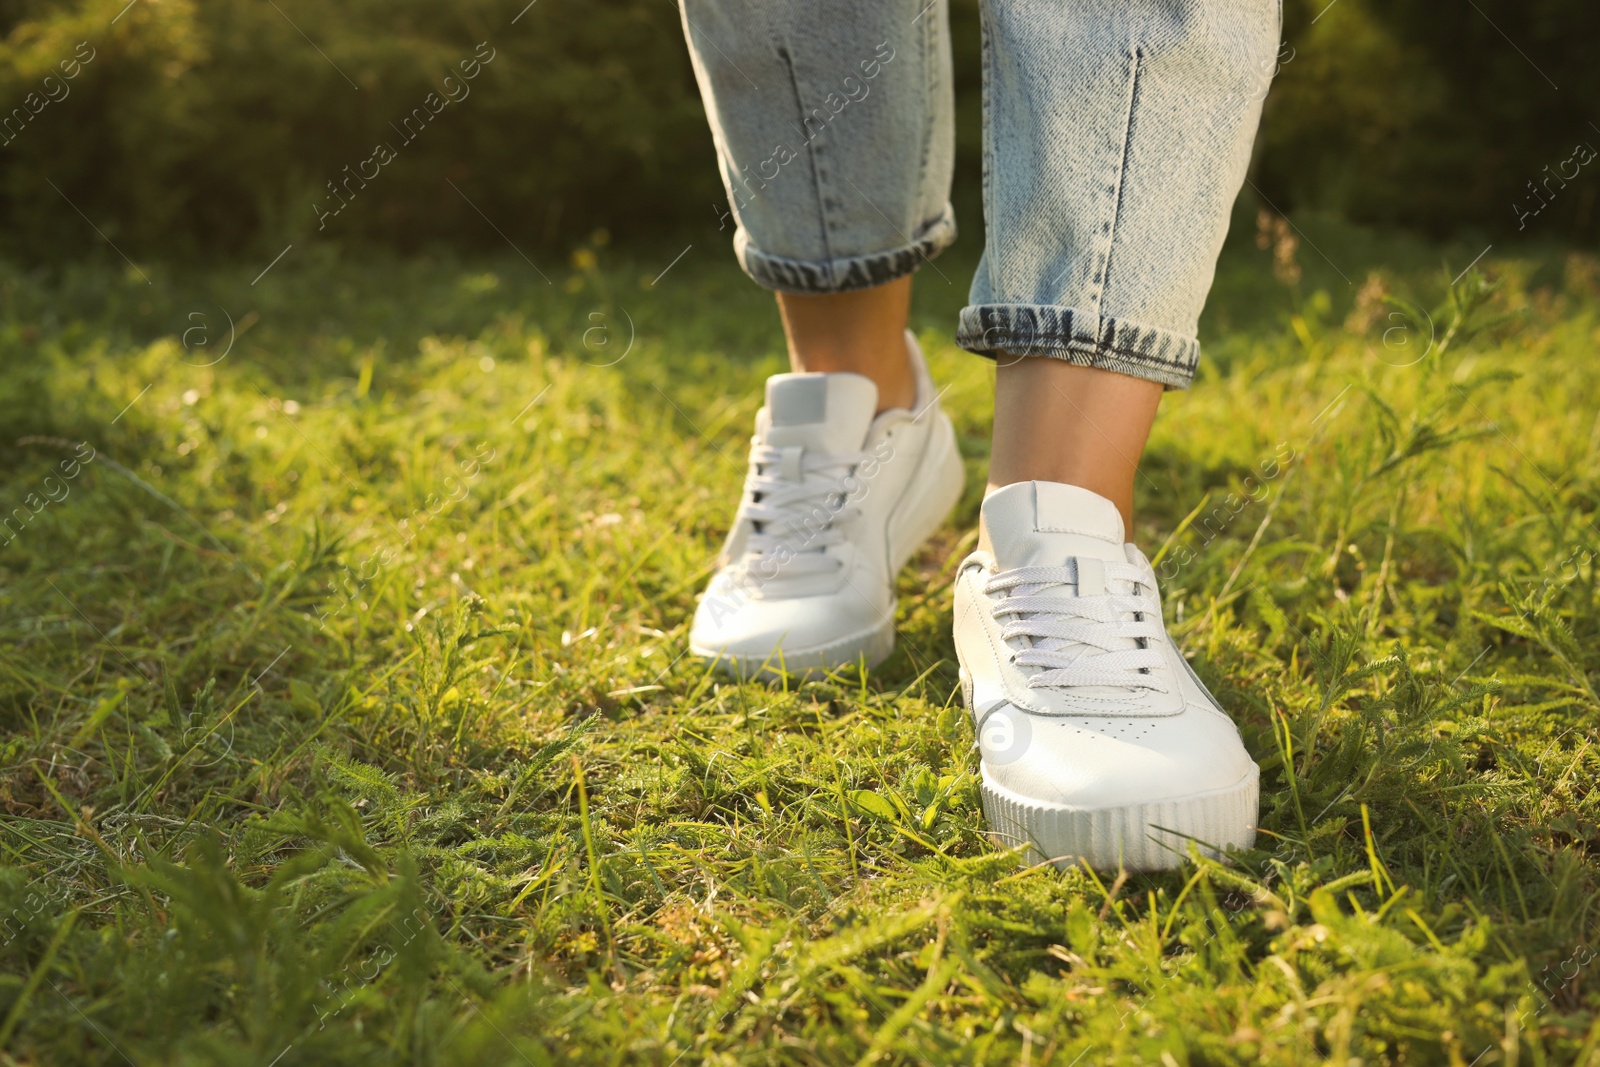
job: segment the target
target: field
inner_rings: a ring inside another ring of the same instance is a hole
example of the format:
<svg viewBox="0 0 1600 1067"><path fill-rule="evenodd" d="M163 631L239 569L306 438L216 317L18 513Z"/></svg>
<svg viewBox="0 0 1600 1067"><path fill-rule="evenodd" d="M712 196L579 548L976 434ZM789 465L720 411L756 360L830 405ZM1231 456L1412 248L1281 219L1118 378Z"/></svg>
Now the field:
<svg viewBox="0 0 1600 1067"><path fill-rule="evenodd" d="M600 236L565 262L312 254L213 265L89 263L44 273L0 265L0 984L0 1056L7 1064L563 1064L567 1063L1556 1064L1600 1062L1594 935L1599 887L1597 510L1600 506L1600 261L1555 250L1516 250L1426 246L1307 217L1296 230L1241 218L1201 332L1208 351L1197 387L1168 397L1139 484L1137 536L1162 573L1170 626L1263 765L1261 833L1255 851L1153 877L1035 868L986 839L949 630L951 569L971 544L986 455L992 370L949 343L971 260L942 259L919 275L915 322L960 434L970 480L957 515L900 579L899 651L877 671L787 686L729 684L685 654L686 622L732 513L761 379L782 367L775 312L718 246L617 249Z"/></svg>

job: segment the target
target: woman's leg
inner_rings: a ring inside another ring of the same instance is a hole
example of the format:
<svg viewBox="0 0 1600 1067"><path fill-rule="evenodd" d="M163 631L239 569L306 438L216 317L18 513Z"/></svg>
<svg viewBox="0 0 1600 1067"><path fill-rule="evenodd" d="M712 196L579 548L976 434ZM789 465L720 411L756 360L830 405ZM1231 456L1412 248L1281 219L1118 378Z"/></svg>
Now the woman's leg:
<svg viewBox="0 0 1600 1067"><path fill-rule="evenodd" d="M1130 517L1134 474L1163 388L1187 387L1199 357L1196 325L1244 173L1277 45L1278 15L1276 0L1079 0L1066 9L1048 0L985 0L985 50L987 246L959 325L958 343L999 361L991 486L1035 479L1067 482L1109 497Z"/></svg>
<svg viewBox="0 0 1600 1067"><path fill-rule="evenodd" d="M912 407L916 392L915 373L903 341L908 319L912 278L909 274L886 284L852 292L825 294L777 293L777 300L785 328L792 368L798 372L852 372L870 378L878 388L878 411Z"/></svg>
<svg viewBox="0 0 1600 1067"><path fill-rule="evenodd" d="M1053 481L1082 487L1114 502L1131 537L1134 483L1138 467L1164 387L1160 383L1056 359L1018 358L1002 362L997 371L993 441L988 485L991 490L1022 481Z"/></svg>
<svg viewBox="0 0 1600 1067"><path fill-rule="evenodd" d="M965 479L953 432L913 340L905 332L912 271L954 239L954 223L948 203L953 137L946 13L940 0L683 0L685 27L735 221L734 247L742 266L755 281L777 291L795 373L770 377L756 425L743 496L717 569L689 630L691 649L741 673L827 669L880 660L894 647L895 574L958 501Z"/></svg>
<svg viewBox="0 0 1600 1067"><path fill-rule="evenodd" d="M1186 386L1200 354L1194 330L1254 138L1263 65L1269 72L1279 23L1273 0L985 0L986 189L987 247L961 320L960 344L998 359L991 489L981 508L979 548L960 568L956 579L955 640L966 702L976 718L984 803L996 835L1055 862L1149 869L1178 866L1191 848L1247 847L1255 839L1259 772L1232 722L1192 672L1166 632L1154 570L1129 540L1134 475L1163 389Z"/></svg>
<svg viewBox="0 0 1600 1067"><path fill-rule="evenodd" d="M733 242L742 267L759 283L776 291L796 371L854 371L875 381L882 410L912 404L915 385L904 342L911 272L954 240L954 219L947 202L953 157L952 94L945 4L917 0L790 2L738 0L683 0L684 24L737 230Z"/></svg>

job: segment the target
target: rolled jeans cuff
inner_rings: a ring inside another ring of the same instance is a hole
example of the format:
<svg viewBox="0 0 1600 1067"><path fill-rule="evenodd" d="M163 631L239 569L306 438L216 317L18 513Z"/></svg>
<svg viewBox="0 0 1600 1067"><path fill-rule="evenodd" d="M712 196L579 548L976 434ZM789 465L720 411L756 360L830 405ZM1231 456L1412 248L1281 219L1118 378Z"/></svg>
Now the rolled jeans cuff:
<svg viewBox="0 0 1600 1067"><path fill-rule="evenodd" d="M764 287L781 292L816 294L848 292L879 286L909 274L951 244L957 238L953 208L947 203L941 214L923 226L909 243L871 254L831 258L824 260L800 260L773 255L756 248L742 226L734 237L735 252L741 266L750 278Z"/></svg>
<svg viewBox="0 0 1600 1067"><path fill-rule="evenodd" d="M956 343L965 350L995 359L1001 352L1014 356L1044 356L1158 382L1170 389L1184 389L1192 382L1201 352L1198 340L1167 329L1084 312L1074 308L1048 305L994 304L965 307L960 314Z"/></svg>

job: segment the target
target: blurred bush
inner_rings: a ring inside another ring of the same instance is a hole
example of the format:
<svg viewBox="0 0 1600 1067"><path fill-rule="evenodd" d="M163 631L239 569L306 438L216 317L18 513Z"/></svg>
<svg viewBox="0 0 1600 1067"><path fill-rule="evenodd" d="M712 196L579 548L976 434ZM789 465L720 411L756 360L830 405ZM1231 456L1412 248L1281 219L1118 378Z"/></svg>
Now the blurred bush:
<svg viewBox="0 0 1600 1067"><path fill-rule="evenodd" d="M1592 241L1600 230L1600 164L1568 164L1580 143L1600 150L1600 67L1592 57L1597 12L1590 0L1467 0L1443 5L1429 0L1290 0L1285 3L1285 36L1295 55L1283 67L1268 99L1259 148L1257 184L1284 210L1313 207L1337 212L1354 221L1400 225L1438 235L1472 228L1495 236L1527 235Z"/></svg>
<svg viewBox="0 0 1600 1067"><path fill-rule="evenodd" d="M318 230L318 205L339 205L326 183L340 183L385 141L397 157L354 195L323 233L336 239L375 239L405 248L435 240L501 242L488 220L519 241L548 242L606 223L622 231L705 212L718 191L711 146L681 40L675 7L666 0L539 0L512 24L526 0L337 0L138 0L124 11L127 0L0 0L0 107L19 105L85 40L98 54L70 83L67 98L44 107L0 152L0 217L10 240L63 255L63 233L92 237L72 204L131 252L231 249L255 241L271 247ZM445 100L447 74L469 93L424 123L402 124L433 92ZM469 83L458 68L482 43L494 54ZM421 128L408 144L401 131Z"/></svg>
<svg viewBox="0 0 1600 1067"><path fill-rule="evenodd" d="M722 196L672 0L458 0L445 4L390 0L0 0L0 237L13 254L60 260L96 240L78 211L135 257L276 247L313 234L411 249L432 242L500 244L498 229L521 244L566 245L602 225L625 238L710 221ZM1577 0L1477 0L1445 8L1415 0L1287 0L1285 64L1268 102L1255 180L1281 209L1327 209L1360 220L1447 230L1518 231L1513 203L1572 155L1574 143L1600 139L1586 116L1600 113L1600 70L1587 57L1589 13ZM960 165L964 177L976 174L976 0L956 0L958 84L963 87ZM1560 185L1537 221L1544 235L1594 234L1597 179L1589 167ZM477 54L493 56L468 83L459 66ZM431 112L451 84L466 95ZM393 148L392 162L371 162L380 143Z"/></svg>

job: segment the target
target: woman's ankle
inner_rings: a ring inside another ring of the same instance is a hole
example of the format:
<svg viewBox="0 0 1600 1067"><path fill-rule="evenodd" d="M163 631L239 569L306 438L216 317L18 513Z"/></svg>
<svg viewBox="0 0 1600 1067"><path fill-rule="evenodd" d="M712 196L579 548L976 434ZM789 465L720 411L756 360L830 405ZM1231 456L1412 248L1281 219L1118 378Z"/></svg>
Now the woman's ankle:
<svg viewBox="0 0 1600 1067"><path fill-rule="evenodd" d="M995 415L989 479L990 490L1023 481L1048 481L1080 486L1115 503L1131 536L1134 480L1163 390L1158 383L1048 357L1016 357L1003 354L997 371Z"/></svg>
<svg viewBox="0 0 1600 1067"><path fill-rule="evenodd" d="M867 377L878 386L879 411L909 407L915 402L916 380L904 337L909 311L911 277L907 276L870 289L834 294L777 294L777 299L784 324L793 370L812 372L851 372Z"/></svg>

